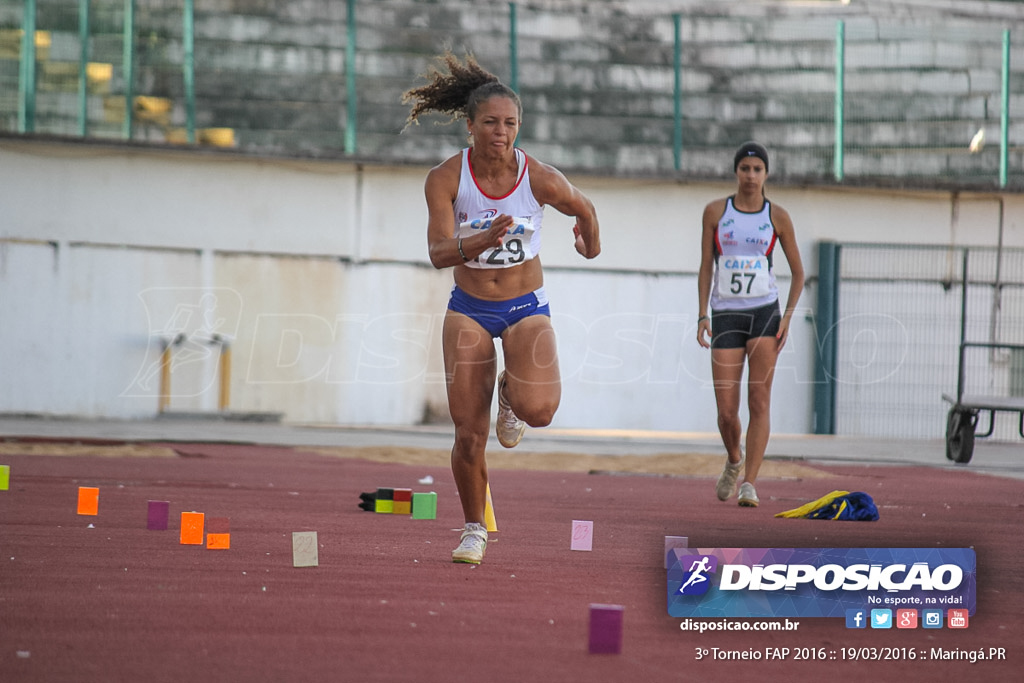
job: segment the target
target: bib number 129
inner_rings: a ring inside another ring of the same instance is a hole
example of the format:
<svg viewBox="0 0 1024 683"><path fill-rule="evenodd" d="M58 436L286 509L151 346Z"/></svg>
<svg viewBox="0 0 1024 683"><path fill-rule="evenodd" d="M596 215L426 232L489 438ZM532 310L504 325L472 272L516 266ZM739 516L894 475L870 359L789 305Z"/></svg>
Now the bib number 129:
<svg viewBox="0 0 1024 683"><path fill-rule="evenodd" d="M522 240L518 238L506 240L501 247L495 248L486 259L486 263L493 266L503 266L522 262L526 256Z"/></svg>

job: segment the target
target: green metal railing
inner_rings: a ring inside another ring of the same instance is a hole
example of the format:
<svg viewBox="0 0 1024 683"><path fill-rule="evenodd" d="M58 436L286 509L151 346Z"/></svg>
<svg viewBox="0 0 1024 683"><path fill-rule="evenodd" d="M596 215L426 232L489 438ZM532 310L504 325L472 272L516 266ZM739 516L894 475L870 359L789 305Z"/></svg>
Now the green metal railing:
<svg viewBox="0 0 1024 683"><path fill-rule="evenodd" d="M673 153L674 169L678 171L682 169L682 99L681 95L682 85L682 69L681 50L682 46L681 31L681 15L677 13L673 15Z"/></svg>
<svg viewBox="0 0 1024 683"><path fill-rule="evenodd" d="M585 102L584 114L570 111L572 135L587 136L589 115L595 121L593 139L620 128L622 137L586 140L588 145L632 145L649 172L708 175L699 155L757 136L784 153L818 159L801 177L839 183L851 178L899 172L885 166L896 155L958 158L940 171L943 182L1024 188L1020 151L1015 153L1010 105L1024 74L1011 72L1011 30L1001 28L1001 70L998 89L981 93L972 81L963 94L951 92L949 98L985 100L960 116L964 127L982 125L998 99L999 146L969 158L966 145L942 139L906 142L924 127L898 113L869 120L864 102L872 93L850 82L888 72L870 61L871 45L865 21L852 28L849 19L836 19L832 35L816 35L794 28L792 37L774 38L802 54L791 66L764 66L764 87L740 67L720 81L749 79L752 89L722 94L701 63L687 56L704 50L692 17L679 13L662 16L599 15L598 11L569 15L510 2L498 8L463 0L463 10L490 14L490 29L475 28L458 35L467 52L486 51L487 66L496 72L507 58L509 84L530 104L541 100L554 116L551 100L563 96ZM203 126L238 130L241 149L277 153L336 154L408 159L399 137L400 95L414 78L386 75L388 59L400 65L416 58L425 66L443 47L452 47L452 28L431 26L430 12L442 12L436 3L384 2L374 5L414 6L428 18L424 28L382 26L360 16L358 0L346 0L343 16L332 19L344 28L317 44L302 33L302 42L282 47L315 64L297 74L313 86L287 93L293 66L274 63L276 43L220 37L209 27L197 38L197 25L216 11L190 0L77 0L77 10L58 0L22 0L16 132L90 137L205 144ZM47 63L37 51L37 36L56 25L74 25L77 33L77 106L74 127L55 123L50 90L39 90L41 64ZM531 77L548 65L546 58L576 45L622 60L617 63L572 61L559 64L569 70L595 70L590 91L571 82L552 85L522 83L521 30L526 12ZM100 120L89 65L105 49L102 59L121 80L112 80ZM154 131L139 107L138 97L171 100L163 127L179 129L176 140L169 130ZM536 35L546 16L577 21L586 39ZM807 106L782 102L772 82L805 83ZM793 114L758 114L732 120L713 107L742 111L757 98L759 112L775 106L793 108ZM996 49L995 32L987 39L979 29L963 41L966 50ZM635 94L604 73L611 67L637 75ZM235 94L221 93L210 81L235 68ZM876 142L862 129L881 123L890 138ZM108 114L114 97L124 96L117 129ZM114 24L120 27L120 63L110 55ZM403 46L402 38L422 43L423 32L434 34L432 48ZM609 26L638 33L636 51ZM821 79L832 80L831 112L825 110ZM503 42L487 31L505 31L508 54L496 53L491 45ZM312 111L335 109L344 116L322 115L317 123L305 124ZM361 31L376 35L375 48L359 49ZM211 54L228 60L228 67L209 64ZM571 139L543 139L548 143L580 146ZM671 43L659 46L654 36L671 33ZM949 118L928 125L952 127L958 122ZM656 85L661 70L672 92ZM343 87L333 88L335 75L343 76ZM520 140L526 144L532 131L524 128ZM887 37L878 50L896 43ZM0 110L0 132L7 125ZM444 135L424 128L421 134ZM603 158L617 159L613 149ZM737 53L748 44L736 42ZM181 14L173 23L166 15Z"/></svg>
<svg viewBox="0 0 1024 683"><path fill-rule="evenodd" d="M196 140L195 119L196 104L195 99L195 60L194 49L195 45L194 26L194 0L186 0L183 15L183 76L186 117L186 136L189 144L195 144Z"/></svg>
<svg viewBox="0 0 1024 683"><path fill-rule="evenodd" d="M18 133L28 133L34 131L35 119L36 47L35 40L36 31L35 26L35 0L25 0L25 6L23 19L19 76L18 117Z"/></svg>
<svg viewBox="0 0 1024 683"><path fill-rule="evenodd" d="M86 137L88 133L88 71L87 67L89 60L89 26L90 4L89 0L79 0L79 41L78 96L78 132L81 137Z"/></svg>
<svg viewBox="0 0 1024 683"><path fill-rule="evenodd" d="M347 0L346 16L347 21L346 62L346 94L347 114L345 130L345 153L354 154L357 150L357 96L356 73L356 27L355 14L356 0Z"/></svg>
<svg viewBox="0 0 1024 683"><path fill-rule="evenodd" d="M509 85L512 90L518 93L518 68L519 64L518 53L518 22L517 5L513 2L509 2L509 42L510 46L509 51L510 75Z"/></svg>
<svg viewBox="0 0 1024 683"><path fill-rule="evenodd" d="M1009 121L1010 81L1010 32L1007 28L1003 33L1001 96L1001 119L999 183L1000 188L1006 188L1008 180Z"/></svg>
<svg viewBox="0 0 1024 683"><path fill-rule="evenodd" d="M835 108L834 112L835 130L833 174L836 181L842 181L844 176L844 121L845 71L845 23L841 20L837 22L835 45Z"/></svg>
<svg viewBox="0 0 1024 683"><path fill-rule="evenodd" d="M122 63L124 86L124 104L123 137L130 140L133 136L134 111L135 53L134 37L135 25L134 17L135 11L135 0L125 0L123 30L123 54Z"/></svg>

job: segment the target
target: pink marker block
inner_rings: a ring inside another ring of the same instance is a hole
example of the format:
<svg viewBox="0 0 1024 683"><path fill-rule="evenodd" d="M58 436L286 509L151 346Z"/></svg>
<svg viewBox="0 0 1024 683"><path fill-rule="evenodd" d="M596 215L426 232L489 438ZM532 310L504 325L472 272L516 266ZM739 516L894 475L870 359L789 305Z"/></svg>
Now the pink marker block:
<svg viewBox="0 0 1024 683"><path fill-rule="evenodd" d="M600 604L590 604L589 653L594 654L620 654L622 649L624 607L620 605Z"/></svg>
<svg viewBox="0 0 1024 683"><path fill-rule="evenodd" d="M588 521L574 520L572 523L572 533L570 549L576 551L591 551L593 540L593 521Z"/></svg>
<svg viewBox="0 0 1024 683"><path fill-rule="evenodd" d="M169 501L164 501L148 500L147 529L152 530L167 530L169 518Z"/></svg>
<svg viewBox="0 0 1024 683"><path fill-rule="evenodd" d="M667 569L670 563L670 552L674 549L688 549L688 537L682 536L664 536L665 544L664 548L665 554L664 568Z"/></svg>

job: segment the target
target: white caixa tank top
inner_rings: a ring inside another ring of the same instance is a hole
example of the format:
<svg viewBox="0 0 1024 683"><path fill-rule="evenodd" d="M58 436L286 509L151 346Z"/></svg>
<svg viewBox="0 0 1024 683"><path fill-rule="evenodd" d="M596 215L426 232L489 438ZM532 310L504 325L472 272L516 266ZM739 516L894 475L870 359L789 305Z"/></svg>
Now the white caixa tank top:
<svg viewBox="0 0 1024 683"><path fill-rule="evenodd" d="M534 197L530 184L528 156L518 148L514 149L519 169L517 181L512 190L503 197L491 197L481 191L475 180L470 162L471 149L463 149L460 181L454 207L456 223L454 233L456 238L467 238L489 228L492 219L504 213L513 217L514 223L505 237L503 245L485 251L476 258L468 261L464 265L474 268L509 268L533 259L539 254L541 243L540 233L543 216L543 207Z"/></svg>
<svg viewBox="0 0 1024 683"><path fill-rule="evenodd" d="M771 218L771 206L767 198L758 212L748 213L735 209L733 198L729 197L714 234L714 244L716 256L716 269L710 301L712 310L738 310L756 308L772 303L778 299L778 294L773 267L773 250L778 239Z"/></svg>

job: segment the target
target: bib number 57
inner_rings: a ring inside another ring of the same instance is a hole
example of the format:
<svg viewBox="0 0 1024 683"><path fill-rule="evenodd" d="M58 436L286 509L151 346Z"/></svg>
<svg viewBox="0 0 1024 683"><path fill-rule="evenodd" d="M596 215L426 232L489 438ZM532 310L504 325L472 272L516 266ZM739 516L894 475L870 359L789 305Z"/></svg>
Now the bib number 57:
<svg viewBox="0 0 1024 683"><path fill-rule="evenodd" d="M756 273L741 273L735 272L731 274L730 287L730 292L734 295L747 295L751 294L751 289L754 283L756 277Z"/></svg>

